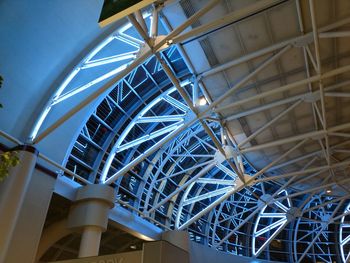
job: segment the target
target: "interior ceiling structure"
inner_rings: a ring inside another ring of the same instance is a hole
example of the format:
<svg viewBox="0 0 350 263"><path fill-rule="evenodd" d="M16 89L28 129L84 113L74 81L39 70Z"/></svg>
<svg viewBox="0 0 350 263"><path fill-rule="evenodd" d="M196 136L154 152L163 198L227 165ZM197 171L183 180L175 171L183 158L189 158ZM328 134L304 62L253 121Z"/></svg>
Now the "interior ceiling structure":
<svg viewBox="0 0 350 263"><path fill-rule="evenodd" d="M349 113L350 4L348 0L322 0L200 1L182 0L159 2L129 16L127 21L87 54L63 80L38 119L31 135L32 143L41 143L58 127L78 111L90 104L91 109L67 154L65 165L69 171L65 174L81 184L96 183L112 184L117 190L117 204L130 210L165 230L170 229L188 230L192 240L231 253L259 258L289 262L347 262L350 252L348 215L349 181L349 143L350 117ZM66 107L65 103L75 98L77 103L60 117L55 114Z"/></svg>

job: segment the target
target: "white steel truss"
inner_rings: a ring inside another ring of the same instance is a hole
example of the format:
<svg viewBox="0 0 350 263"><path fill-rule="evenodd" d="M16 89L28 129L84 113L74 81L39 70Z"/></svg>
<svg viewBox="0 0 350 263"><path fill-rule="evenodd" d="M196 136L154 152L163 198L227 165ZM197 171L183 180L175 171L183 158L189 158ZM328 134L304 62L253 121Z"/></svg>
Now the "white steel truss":
<svg viewBox="0 0 350 263"><path fill-rule="evenodd" d="M348 262L350 257L350 243L349 245L350 238L349 227L350 229L349 216L350 215L345 215L341 217L341 219L339 227L339 243L341 255L342 259L344 263ZM347 205L346 209L344 210L344 214L349 214L350 209L350 205Z"/></svg>
<svg viewBox="0 0 350 263"><path fill-rule="evenodd" d="M119 131L99 115L96 109L92 115L99 123L95 133L91 132L89 125L85 125L73 149L83 156L92 144L99 161L89 163L74 156L76 173L80 165L95 172L99 183L112 184L118 189L117 202L166 229L188 229L195 240L228 252L269 259L269 248L274 241L283 243L292 255L288 260L298 262L303 260L332 262L335 256L331 249L330 226L340 220L339 242L344 262L349 258L349 239L347 217L349 206L340 215L338 211L349 196L348 185L350 122L332 122L326 106L337 100L346 101L350 94L347 89L350 81L346 76L350 70L350 65L336 61L327 62L321 53L323 41L349 37L349 31L342 29L350 23L349 16L320 27L317 22L316 1L307 1L312 31L307 32L303 15L305 6L300 0L290 1L264 0L235 11L211 22L200 24L198 20L221 2L212 0L182 23L173 29L160 7L156 6L142 15L139 11L128 16L130 22L117 30L87 55L66 77L44 109L32 131L31 140L37 144L77 112L118 84L117 99L108 94L104 99L111 116L116 108L123 116L118 119L123 130ZM263 14L266 23L269 8L295 3L300 34L249 52L244 47L244 41L240 39L244 55L197 73L186 51L186 43L199 40L229 26L237 30L236 22L257 14ZM270 131L272 135L281 124L285 125L293 114L307 108L311 116L308 128L274 137L263 136ZM44 128L43 123L56 106L89 90L93 92L53 123ZM293 52L302 54L303 68L296 73L281 70L281 62ZM248 128L250 120L263 120L250 131L243 131L241 140L231 126L245 121ZM227 82L227 89L217 95L214 86L210 86L210 79L221 75ZM229 71L246 64L250 71L228 82ZM146 80L154 83L154 94L146 98L138 89ZM264 156L275 151L259 170L249 160L256 156ZM108 130L111 135L105 144L94 141L98 129ZM128 110L120 104L134 97L142 101L141 106ZM175 69L175 63L184 60L187 76L180 76ZM261 77L262 73L274 66L279 69L277 76ZM124 47L108 55L99 55L115 43ZM83 75L98 69L104 72L89 80ZM144 82L138 82L137 68L143 68L146 76ZM259 90L261 83L270 84L281 80L277 87ZM163 87L155 75L163 72L167 82ZM169 32L165 35L159 36L161 23ZM248 96L244 93L255 88L259 91ZM254 222L253 231L246 228L250 222ZM243 243L246 238L251 246L248 250ZM287 234L289 227L294 227L294 234ZM175 53L181 54L173 60L168 58ZM200 105L199 99L202 95L205 105ZM199 23L196 27L188 28L195 22Z"/></svg>
<svg viewBox="0 0 350 263"><path fill-rule="evenodd" d="M283 229L290 221L287 217L287 214L290 208L292 207L290 199L288 197L288 193L286 190L282 190L277 196L285 195L288 198L282 201L273 201L272 196L268 195L262 196L265 198L261 198L268 203L278 207L282 210L281 212L277 210L268 210L271 208L266 205L262 208L256 220L253 231L252 240L252 255L258 257L261 253L269 244ZM258 238L266 240L264 240L258 244ZM267 225L263 224L267 221ZM264 223L261 221L265 221Z"/></svg>

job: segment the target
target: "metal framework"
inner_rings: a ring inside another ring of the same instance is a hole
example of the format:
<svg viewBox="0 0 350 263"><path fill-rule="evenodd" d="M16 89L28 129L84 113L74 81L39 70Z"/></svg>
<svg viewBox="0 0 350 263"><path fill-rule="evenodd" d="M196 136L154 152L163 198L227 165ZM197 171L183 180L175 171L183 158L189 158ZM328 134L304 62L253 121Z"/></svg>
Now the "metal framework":
<svg viewBox="0 0 350 263"><path fill-rule="evenodd" d="M289 198L286 199L281 202L277 201L273 202L273 198L273 197L267 194L260 197L266 202L272 202L274 206L276 206L283 211L279 211L270 206L265 205L261 210L256 220L253 231L252 242L252 254L255 256L259 256L261 253L268 245L280 232L289 222L290 220L287 215L291 207L291 202ZM288 196L288 193L285 189L280 192L276 192L279 193L275 196ZM260 240L263 239L263 242ZM266 222L264 225L264 221Z"/></svg>
<svg viewBox="0 0 350 263"><path fill-rule="evenodd" d="M38 119L31 135L32 143L38 143L73 115L96 99L101 98L74 142L65 166L80 177L72 179L83 183L81 177L92 183L112 184L118 192L116 202L127 209L165 229L188 229L193 240L232 253L270 260L328 262L339 260L338 248L344 263L348 261L350 236L348 220L349 206L344 209L344 203L349 197L348 183L350 121L333 121L329 104L348 99L350 79L346 78L350 65L329 59L321 54L323 41L347 38L350 34L344 27L350 23L349 17L337 19L321 26L317 22L316 1L294 1L263 0L234 11L206 23L203 17L218 5L229 5L218 0L212 0L191 14L187 8L188 20L173 29L162 6L156 5L128 16L129 23L117 30L87 55L62 82ZM270 31L271 44L248 53L236 23L257 16L269 24L269 12L277 7L288 8L296 12L299 33L277 42ZM204 39L229 28L237 33L239 42L244 52L240 56L198 73L186 49L186 44L198 41L204 49ZM53 123L45 123L48 114L55 114L54 107L85 92L86 97ZM276 131L298 111L309 122L306 129L293 127L295 132L280 134ZM302 58L303 65L292 70L283 70L282 61L292 53ZM258 113L262 120L239 139L233 126L254 122ZM233 81L229 81L230 72L245 64L249 70ZM222 87L218 95L212 83L218 75L226 80L228 88ZM276 74L265 77L262 73L276 66ZM304 12L309 12L310 32L306 28ZM265 85L272 85L276 80L281 82L272 88L264 89ZM278 134L278 138L264 136L268 132ZM333 240L339 226L338 242ZM336 53L338 57L350 55Z"/></svg>
<svg viewBox="0 0 350 263"><path fill-rule="evenodd" d="M350 254L349 245L350 235L349 230L350 224L348 223L349 221L349 217L350 205L347 205L346 209L344 210L344 214L348 214L343 216L342 216L339 228L339 237L340 249L341 255L343 262L348 262L349 260Z"/></svg>
<svg viewBox="0 0 350 263"><path fill-rule="evenodd" d="M331 246L332 243L331 234L328 224L334 216L337 205L331 203L328 205L319 207L315 209L309 209L312 207L316 207L320 204L325 203L324 197L315 196L305 206L301 214L296 223L296 227L294 233L294 257L296 262L301 262L306 257L310 260L320 262L333 262L334 253ZM305 244L307 247L305 250L301 244Z"/></svg>

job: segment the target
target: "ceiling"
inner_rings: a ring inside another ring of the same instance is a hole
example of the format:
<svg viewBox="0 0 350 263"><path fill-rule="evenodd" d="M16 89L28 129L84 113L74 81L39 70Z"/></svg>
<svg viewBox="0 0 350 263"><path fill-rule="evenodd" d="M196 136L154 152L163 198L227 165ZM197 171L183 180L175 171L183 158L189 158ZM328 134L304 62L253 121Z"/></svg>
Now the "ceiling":
<svg viewBox="0 0 350 263"><path fill-rule="evenodd" d="M350 250L348 241L339 247L339 242L343 237L337 234L347 219L349 190L349 155L350 119L349 110L350 2L346 0L267 0L255 1L237 0L207 1L182 0L160 2L143 10L144 19L138 12L104 29L99 29L89 14L97 17L101 2L85 6L89 12L74 20L76 7L61 9L52 5L48 10L59 10L66 29L71 28L65 18L65 11L76 26L70 32L73 43L67 43L67 51L56 57L54 49L41 54L40 58L61 57L52 71L44 71L47 81L35 73L33 78L41 80L20 100L27 100L20 109L8 108L22 118L18 130L14 121L8 116L5 130L13 135L36 145L42 152L65 166L69 171L67 175L80 183L104 183L113 185L117 191L117 204L165 229L188 229L192 240L232 253L272 260L299 262L340 260L339 249L347 255ZM133 242L138 246L141 241L112 226L102 240L105 253L128 250ZM56 243L42 260L57 260L76 256L79 235L73 234ZM46 226L65 216L69 201L54 197ZM75 42L73 35L85 27L89 33ZM45 94L34 103L31 98L39 94L41 87L46 87ZM152 31L154 18L159 17L158 32ZM316 234L311 237L308 233L310 227ZM205 97L205 106L198 103ZM5 97L11 102L15 95ZM51 28L60 24L57 20ZM27 113L24 105L30 106Z"/></svg>
<svg viewBox="0 0 350 263"><path fill-rule="evenodd" d="M214 114L218 114L239 147L240 151L257 170L266 169L265 176L272 176L294 173L298 176L311 176L296 187L304 190L323 184L330 184L335 194L344 195L348 194L348 183L346 179L348 172L347 142L349 126L348 81L349 73L334 74L329 77L308 81L312 76L323 76L336 69L347 65L349 58L349 39L345 37L332 37L324 32L340 32L349 30L348 21L337 25L336 22L348 17L349 1L316 1L310 5L308 1L277 1L274 7L253 14L246 18L221 27L206 34L195 37L203 49L209 64L208 70L194 61L193 65L203 89L205 89L211 101L222 100L213 108ZM200 19L196 26L207 23L222 16L238 12L256 1L222 1L210 12ZM204 1L180 1L187 17L204 6ZM189 40L181 46L190 53L193 40ZM284 184L290 176L277 180ZM311 172L297 173L308 168ZM312 34L317 29L319 36ZM229 92L224 100L222 95Z"/></svg>

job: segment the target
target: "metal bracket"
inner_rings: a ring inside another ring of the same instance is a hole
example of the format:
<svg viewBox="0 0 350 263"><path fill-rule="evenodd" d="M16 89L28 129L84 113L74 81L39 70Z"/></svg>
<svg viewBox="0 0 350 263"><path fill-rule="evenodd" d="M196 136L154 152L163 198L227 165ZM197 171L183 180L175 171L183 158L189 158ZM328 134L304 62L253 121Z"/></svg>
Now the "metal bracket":
<svg viewBox="0 0 350 263"><path fill-rule="evenodd" d="M312 34L308 34L308 35L303 36L299 38L294 41L293 41L292 45L295 47L304 47L313 42L314 41L313 36Z"/></svg>
<svg viewBox="0 0 350 263"><path fill-rule="evenodd" d="M296 219L297 217L301 217L302 214L300 209L296 207L292 207L287 211L286 215L288 222L290 222Z"/></svg>
<svg viewBox="0 0 350 263"><path fill-rule="evenodd" d="M320 94L315 92L313 93L308 93L304 95L303 99L304 101L309 103L313 103L319 100L320 100Z"/></svg>
<svg viewBox="0 0 350 263"><path fill-rule="evenodd" d="M261 196L260 197L257 203L258 209L264 209L262 208L268 204L273 203L274 200L270 194L265 194Z"/></svg>

